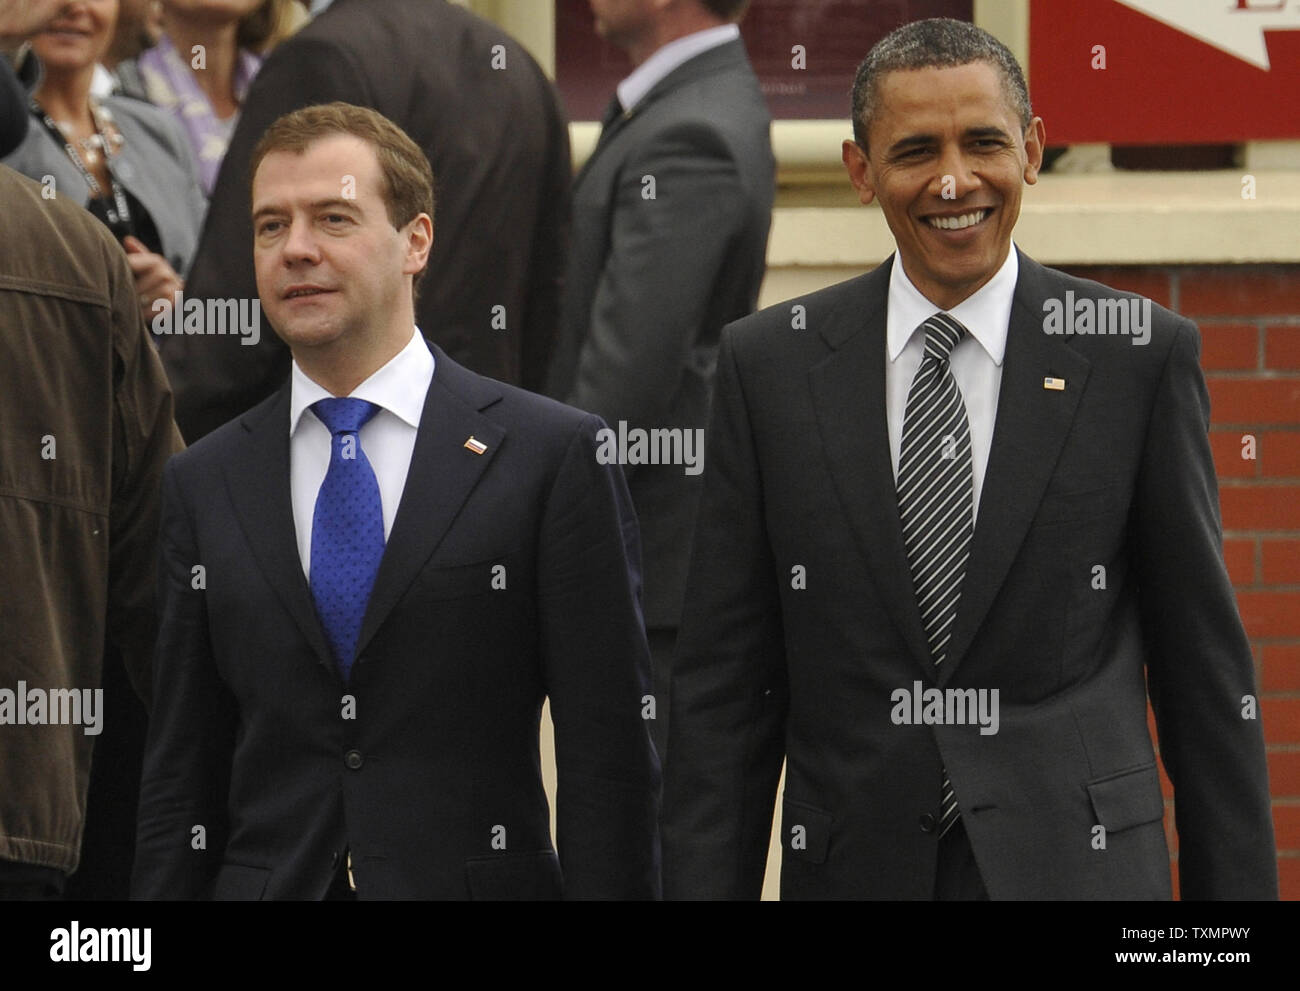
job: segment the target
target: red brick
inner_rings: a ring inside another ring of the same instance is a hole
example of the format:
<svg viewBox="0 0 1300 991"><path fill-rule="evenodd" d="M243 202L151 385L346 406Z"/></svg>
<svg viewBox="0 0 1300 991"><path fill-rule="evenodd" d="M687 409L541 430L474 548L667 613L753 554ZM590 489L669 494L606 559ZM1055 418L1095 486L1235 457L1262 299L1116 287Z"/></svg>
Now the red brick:
<svg viewBox="0 0 1300 991"><path fill-rule="evenodd" d="M1223 518L1223 525L1226 530L1300 530L1300 485L1262 485L1246 483L1220 485L1220 500Z"/></svg>
<svg viewBox="0 0 1300 991"><path fill-rule="evenodd" d="M1206 371L1229 370L1255 370L1259 367L1258 344L1259 336L1257 328L1250 324L1224 324L1202 323L1200 327L1201 339L1201 366Z"/></svg>
<svg viewBox="0 0 1300 991"><path fill-rule="evenodd" d="M1293 798L1300 798L1300 751L1289 750L1272 752L1267 755L1270 790L1273 797L1278 798L1286 797Z"/></svg>
<svg viewBox="0 0 1300 991"><path fill-rule="evenodd" d="M1300 424L1300 377L1290 376L1275 378L1209 378L1208 383L1211 402L1212 422L1216 424L1279 424L1290 426Z"/></svg>
<svg viewBox="0 0 1300 991"><path fill-rule="evenodd" d="M1253 478L1258 476L1258 459L1260 442L1259 435L1255 434L1254 452L1255 459L1242 458L1245 445L1242 440L1246 432L1238 430L1212 430L1209 435L1216 473L1219 478Z"/></svg>
<svg viewBox="0 0 1300 991"><path fill-rule="evenodd" d="M1300 691L1300 644L1295 645L1265 645L1262 650L1261 690L1267 692L1289 692Z"/></svg>
<svg viewBox="0 0 1300 991"><path fill-rule="evenodd" d="M1234 316L1273 315L1291 315L1300 313L1300 269L1296 266L1220 266L1211 268L1185 270L1181 273L1179 310L1191 318L1213 315Z"/></svg>
<svg viewBox="0 0 1300 991"><path fill-rule="evenodd" d="M1171 781L1168 776L1163 760L1158 759L1157 764L1161 786L1162 795L1167 800L1172 799L1173 795L1173 786ZM1153 739L1157 738L1153 727L1151 733Z"/></svg>
<svg viewBox="0 0 1300 991"><path fill-rule="evenodd" d="M1235 594L1244 625L1249 636L1255 639L1300 637L1300 591L1241 591Z"/></svg>
<svg viewBox="0 0 1300 991"><path fill-rule="evenodd" d="M1171 280L1169 271L1159 268L1132 266L1121 267L1101 266L1071 266L1064 270L1081 278L1090 279L1119 290L1146 296L1162 306L1169 307L1171 303Z"/></svg>
<svg viewBox="0 0 1300 991"><path fill-rule="evenodd" d="M1300 539L1267 539L1262 542L1262 583L1271 585L1300 584Z"/></svg>
<svg viewBox="0 0 1300 991"><path fill-rule="evenodd" d="M1256 552L1255 541L1251 539L1227 539L1223 541L1224 558L1230 578L1234 586L1243 586L1255 584L1255 562Z"/></svg>
<svg viewBox="0 0 1300 991"><path fill-rule="evenodd" d="M1300 699L1282 698L1263 698L1260 702L1260 711L1266 743L1275 743L1292 744L1300 743Z"/></svg>
<svg viewBox="0 0 1300 991"><path fill-rule="evenodd" d="M1260 475L1269 478L1300 478L1300 432L1290 431L1264 431L1256 435L1256 451L1260 468Z"/></svg>
<svg viewBox="0 0 1300 991"><path fill-rule="evenodd" d="M1300 900L1300 857L1279 857L1278 862L1280 885L1280 899L1290 901Z"/></svg>
<svg viewBox="0 0 1300 991"><path fill-rule="evenodd" d="M1300 371L1300 326L1272 326L1265 329L1265 364L1268 369L1287 371Z"/></svg>
<svg viewBox="0 0 1300 991"><path fill-rule="evenodd" d="M1300 850L1300 805L1280 804L1275 803L1272 810L1275 830L1276 848L1279 852Z"/></svg>

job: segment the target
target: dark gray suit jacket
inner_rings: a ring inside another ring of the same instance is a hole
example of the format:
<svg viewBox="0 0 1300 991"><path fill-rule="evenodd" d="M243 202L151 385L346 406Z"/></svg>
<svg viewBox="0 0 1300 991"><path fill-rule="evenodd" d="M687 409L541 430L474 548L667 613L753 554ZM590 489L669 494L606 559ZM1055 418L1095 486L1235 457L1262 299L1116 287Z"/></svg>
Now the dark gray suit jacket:
<svg viewBox="0 0 1300 991"><path fill-rule="evenodd" d="M701 429L705 426L719 332L726 323L753 311L762 278L774 188L774 164L769 138L770 116L740 40L701 53L666 76L630 111L605 128L599 144L575 182L571 244L557 349L547 384L547 394L600 415L612 427ZM690 537L701 475L686 476L682 465L649 465L625 468L643 532L647 626L676 628L680 616Z"/></svg>
<svg viewBox="0 0 1300 991"><path fill-rule="evenodd" d="M1209 407L1194 324L1153 304L1150 343L1136 347L1127 336L1050 336L1043 329L1045 299L1133 297L1038 265L1021 254L988 469L947 660L935 678L904 551L885 415L886 311L890 263L850 281L768 309L724 331L687 605L673 675L663 829L666 897L757 897L761 888L777 779L785 757L782 894L786 898L927 899L935 888L939 783L946 766L982 877L991 899L1168 899L1171 887L1159 778L1147 725L1148 694L1156 715L1162 759L1175 788L1182 898L1276 898L1277 876L1262 733L1243 698L1257 694L1252 658L1223 561L1215 474L1207 436ZM891 719L891 693L919 681L926 687L999 690L1000 729L984 736L976 725L898 725ZM794 304L806 306L806 330L791 329ZM1065 380L1063 390L1043 388L1047 376Z"/></svg>
<svg viewBox="0 0 1300 991"><path fill-rule="evenodd" d="M186 293L199 298L255 298L248 166L252 151L270 124L285 113L313 104L342 101L374 108L403 128L428 156L436 179L435 239L417 305L417 324L457 361L481 374L540 391L554 342L567 223L571 169L567 129L553 87L527 51L496 26L445 0L337 0L327 11L272 53L250 89L216 183ZM259 346L243 346L237 336L179 336L162 339L159 350L177 396L177 421L191 442L273 393L288 373L289 355L281 340L263 329Z"/></svg>

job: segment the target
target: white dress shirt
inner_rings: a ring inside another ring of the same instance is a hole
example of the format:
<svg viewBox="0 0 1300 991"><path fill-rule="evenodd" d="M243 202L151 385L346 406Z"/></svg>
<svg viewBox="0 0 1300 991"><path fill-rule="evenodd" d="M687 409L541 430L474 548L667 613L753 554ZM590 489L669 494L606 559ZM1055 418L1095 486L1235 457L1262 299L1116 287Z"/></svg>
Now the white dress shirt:
<svg viewBox="0 0 1300 991"><path fill-rule="evenodd" d="M349 398L368 400L381 408L358 432L359 443L375 474L381 498L385 541L389 536L405 484L427 393L434 374L434 358L417 327L406 347L351 392ZM309 407L319 400L335 397L305 374L296 361L292 363L290 421L290 472L292 507L298 547L304 573L309 579L313 520L317 496L328 469L331 451L331 432Z"/></svg>
<svg viewBox="0 0 1300 991"><path fill-rule="evenodd" d="M1018 277L1018 254L1013 243L1004 264L987 284L947 313L966 327L969 333L954 348L950 357L950 368L964 400L970 430L975 512L976 516L993 436L1013 296ZM923 356L925 335L920 324L941 310L921 294L908 278L896 252L891 271L887 310L886 398L889 439L894 476L897 482L905 408L912 382Z"/></svg>
<svg viewBox="0 0 1300 991"><path fill-rule="evenodd" d="M617 94L624 112L630 111L656 84L686 61L706 51L741 37L737 24L726 24L693 33L668 43L658 49L617 86Z"/></svg>

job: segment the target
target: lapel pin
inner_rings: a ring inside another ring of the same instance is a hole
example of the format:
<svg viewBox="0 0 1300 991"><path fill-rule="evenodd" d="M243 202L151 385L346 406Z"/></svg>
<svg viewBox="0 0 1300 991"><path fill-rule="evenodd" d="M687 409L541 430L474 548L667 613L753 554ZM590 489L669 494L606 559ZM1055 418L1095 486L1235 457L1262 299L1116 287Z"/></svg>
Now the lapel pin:
<svg viewBox="0 0 1300 991"><path fill-rule="evenodd" d="M1066 383L1064 379L1052 377L1044 377L1043 386L1044 390L1060 391L1064 391Z"/></svg>
<svg viewBox="0 0 1300 991"><path fill-rule="evenodd" d="M487 449L487 445L481 442L471 435L464 443L464 447L477 455L481 455L485 453Z"/></svg>

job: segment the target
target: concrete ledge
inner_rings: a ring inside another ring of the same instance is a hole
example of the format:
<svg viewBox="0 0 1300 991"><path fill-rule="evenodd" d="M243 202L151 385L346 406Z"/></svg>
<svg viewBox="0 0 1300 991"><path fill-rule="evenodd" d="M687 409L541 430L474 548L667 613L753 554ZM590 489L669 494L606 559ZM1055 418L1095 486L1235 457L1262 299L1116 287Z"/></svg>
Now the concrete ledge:
<svg viewBox="0 0 1300 991"><path fill-rule="evenodd" d="M1045 264L1182 264L1300 262L1300 172L1260 172L1254 175L1256 200L1242 199L1243 172L1225 171L1185 173L1112 173L1100 175L1043 176L1037 185L1026 189L1015 239L1026 251ZM892 238L879 208L858 206L845 177L844 191L791 189L779 198L769 245L769 266L862 267L873 265L893 250Z"/></svg>

